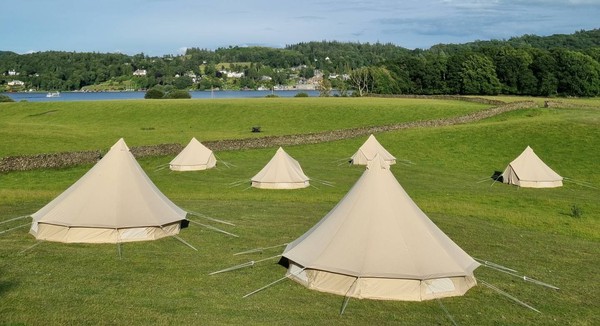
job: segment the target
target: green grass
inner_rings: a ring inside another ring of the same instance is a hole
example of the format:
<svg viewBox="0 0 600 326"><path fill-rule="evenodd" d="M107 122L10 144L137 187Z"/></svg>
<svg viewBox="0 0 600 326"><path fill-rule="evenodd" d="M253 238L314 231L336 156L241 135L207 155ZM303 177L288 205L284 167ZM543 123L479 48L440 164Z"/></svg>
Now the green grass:
<svg viewBox="0 0 600 326"><path fill-rule="evenodd" d="M487 107L480 104L452 101L408 100L364 98L295 98L289 99L276 98L272 99L160 100L102 101L96 102L0 103L0 156L31 154L78 150L106 149L123 136L130 146L166 143L187 143L192 136L201 141L304 133L369 126L385 125L409 121L433 119L467 114ZM250 133L251 127L259 125L263 132L256 134Z"/></svg>
<svg viewBox="0 0 600 326"><path fill-rule="evenodd" d="M252 177L274 154L275 148L216 153L220 159L236 166L191 173L177 173L158 168L169 162L172 157L154 157L138 160L150 177L165 194L181 207L235 223L235 228L193 218L240 235L236 239L192 224L180 236L200 250L194 251L172 238L122 245L123 258L119 259L115 245L94 245L42 243L21 254L36 242L25 227L0 235L0 324L54 325L71 324L193 325L197 324L390 325L451 325L439 302L392 302L351 299L344 315L338 316L343 297L308 290L289 279L244 300L242 296L284 276L285 270L274 261L259 263L255 267L212 276L208 273L251 260L269 257L281 253L281 247L248 256L232 256L243 250L280 244L293 240L321 219L347 192L364 170L341 164L367 137L311 145L285 147L287 152L299 161L315 187L291 191L247 189L248 183L233 188L228 184ZM376 135L379 141L400 160L408 160L414 164L399 163L391 169L412 198L444 232L472 256L514 268L524 274L558 286L560 291L546 289L480 266L475 275L541 310L541 315L522 307L479 284L464 296L440 300L459 325L599 325L600 279L597 272L600 249L600 176L597 172L600 155L596 148L600 142L600 115L597 110L534 109L508 113L473 124L436 128L416 128ZM0 221L35 212L85 173L90 165L57 170L41 170L0 174ZM563 187L554 189L522 189L490 181L493 170L501 170L529 144L546 163L563 176L593 184L595 189L568 182ZM342 102L355 118L336 112L337 121L328 121L332 128L421 118L422 104L433 114L450 114L434 108L436 101L410 101L399 101L385 110L377 110L362 102ZM295 125L283 120L275 133L286 134L327 129L327 122L309 120L307 116L324 114L287 100L277 100L288 108L271 107L266 117L275 123L295 104ZM98 103L96 121L85 122L88 129L103 130L88 138L101 147L111 146L100 135L110 135L120 125L106 113L125 102L110 104L104 111ZM220 103L214 110L229 110L228 124L246 126L248 116L267 105L233 101ZM140 144L186 141L191 134L142 138L141 130L134 130L131 137ZM96 148L74 137L73 142L53 146L55 151ZM136 115L138 125L159 124L158 117ZM324 111L338 102L326 100L305 102ZM459 114L464 103L440 101L439 105ZM205 134L217 138L217 132L236 138L231 129L214 127ZM0 232L30 220L0 224ZM569 216L574 203L582 210L581 218ZM14 114L1 113L15 122L19 111L10 107ZM335 188L322 185L315 179L335 182ZM247 115L232 114L241 105ZM209 116L218 116L208 107L202 109ZM68 112L75 115L77 103Z"/></svg>

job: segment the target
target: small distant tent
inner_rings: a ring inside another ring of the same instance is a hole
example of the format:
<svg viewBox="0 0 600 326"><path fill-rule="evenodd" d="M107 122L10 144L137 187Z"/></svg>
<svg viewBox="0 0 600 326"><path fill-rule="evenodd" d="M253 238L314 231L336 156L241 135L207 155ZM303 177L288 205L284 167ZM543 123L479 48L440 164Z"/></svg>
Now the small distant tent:
<svg viewBox="0 0 600 326"><path fill-rule="evenodd" d="M516 185L521 187L540 188L546 188L559 187L563 185L563 178L544 163L534 152L531 147L527 146L527 148L514 160L507 166L501 176L504 183Z"/></svg>
<svg viewBox="0 0 600 326"><path fill-rule="evenodd" d="M298 161L293 158L280 147L270 161L266 164L262 170L251 179L251 186L256 188L271 189L292 189L305 188L309 186L309 177L305 175Z"/></svg>
<svg viewBox="0 0 600 326"><path fill-rule="evenodd" d="M101 160L69 188L41 209L32 215L33 219L30 232L36 239L69 243L116 243L151 240L178 234L182 223L186 218L187 213L172 202L154 185L136 161L123 139L120 139Z"/></svg>
<svg viewBox="0 0 600 326"><path fill-rule="evenodd" d="M346 195L325 217L299 238L287 245L282 255L282 264L288 264L287 277L311 289L361 299L416 301L462 295L477 283L473 271L480 265L436 226L417 206L394 177L384 159L377 155L367 164L367 169Z"/></svg>
<svg viewBox="0 0 600 326"><path fill-rule="evenodd" d="M213 152L201 143L194 137L188 144L170 163L170 169L174 171L194 171L210 169L216 166L217 161Z"/></svg>
<svg viewBox="0 0 600 326"><path fill-rule="evenodd" d="M374 135L371 134L365 142L357 151L351 158L350 162L354 165L367 165L368 162L374 159L375 156L378 155L385 161L391 165L396 163L396 158L387 151L377 140Z"/></svg>

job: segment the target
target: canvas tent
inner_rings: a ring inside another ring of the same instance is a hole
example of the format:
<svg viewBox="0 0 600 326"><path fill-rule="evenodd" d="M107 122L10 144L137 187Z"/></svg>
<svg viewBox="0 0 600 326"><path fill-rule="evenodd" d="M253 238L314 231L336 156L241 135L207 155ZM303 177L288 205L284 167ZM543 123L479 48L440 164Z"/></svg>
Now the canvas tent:
<svg viewBox="0 0 600 326"><path fill-rule="evenodd" d="M365 165L377 155L378 155L390 165L396 163L396 158L387 151L377 140L374 135L371 134L365 142L357 151L351 158L351 163L355 165Z"/></svg>
<svg viewBox="0 0 600 326"><path fill-rule="evenodd" d="M217 161L213 152L201 143L194 137L188 144L170 163L170 169L174 171L194 171L210 169L216 166Z"/></svg>
<svg viewBox="0 0 600 326"><path fill-rule="evenodd" d="M310 179L305 175L298 161L293 158L280 147L272 158L264 167L264 168L251 179L251 186L256 188L271 189L295 189L308 187Z"/></svg>
<svg viewBox="0 0 600 326"><path fill-rule="evenodd" d="M69 188L41 209L32 215L33 219L30 233L39 240L73 243L115 243L150 240L178 234L182 222L186 217L186 212L169 200L151 181L136 161L123 139L120 139L101 160Z"/></svg>
<svg viewBox="0 0 600 326"><path fill-rule="evenodd" d="M282 255L282 262L288 265L287 276L311 289L350 297L387 300L419 301L437 298L462 295L477 282L472 272L480 265L448 237L418 208L389 170L389 164L377 155L368 164L367 169L347 194L325 217L299 238L287 245Z"/></svg>
<svg viewBox="0 0 600 326"><path fill-rule="evenodd" d="M549 188L562 186L562 182L563 178L544 163L534 152L528 145L527 148L514 160L508 165L502 174L502 182L515 185L522 187L539 188Z"/></svg>

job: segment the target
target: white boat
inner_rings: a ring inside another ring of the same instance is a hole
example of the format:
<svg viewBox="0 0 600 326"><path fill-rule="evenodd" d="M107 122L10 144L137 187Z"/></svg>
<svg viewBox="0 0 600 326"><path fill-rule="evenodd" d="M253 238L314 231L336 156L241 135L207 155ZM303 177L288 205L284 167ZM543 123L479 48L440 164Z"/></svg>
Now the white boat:
<svg viewBox="0 0 600 326"><path fill-rule="evenodd" d="M60 97L60 92L56 91L57 92L48 92L46 95L46 97Z"/></svg>

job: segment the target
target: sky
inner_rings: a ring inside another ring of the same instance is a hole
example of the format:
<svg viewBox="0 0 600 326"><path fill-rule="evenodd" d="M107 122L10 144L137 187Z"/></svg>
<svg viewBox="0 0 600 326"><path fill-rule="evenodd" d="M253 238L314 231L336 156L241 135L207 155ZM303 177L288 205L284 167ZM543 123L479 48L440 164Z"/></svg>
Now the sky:
<svg viewBox="0 0 600 326"><path fill-rule="evenodd" d="M0 0L3 5L0 15L0 51L11 51L22 54L41 51L118 52L130 55L142 53L152 56L175 55L180 54L190 47L212 50L232 46L264 46L280 48L287 45L313 41L333 41L367 43L391 43L409 49L427 49L436 44L460 44L478 40L501 40L528 34L543 36L555 34L571 34L577 31L600 28L600 0L293 0L15 0Z"/></svg>

